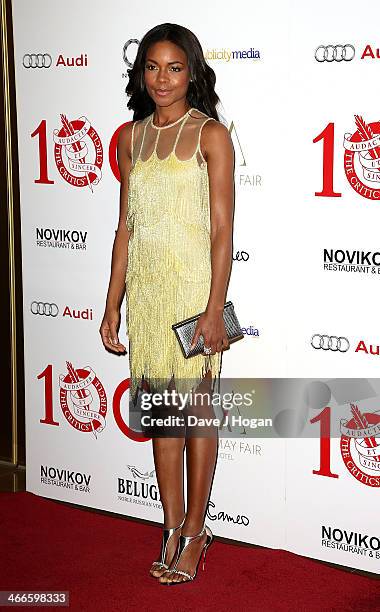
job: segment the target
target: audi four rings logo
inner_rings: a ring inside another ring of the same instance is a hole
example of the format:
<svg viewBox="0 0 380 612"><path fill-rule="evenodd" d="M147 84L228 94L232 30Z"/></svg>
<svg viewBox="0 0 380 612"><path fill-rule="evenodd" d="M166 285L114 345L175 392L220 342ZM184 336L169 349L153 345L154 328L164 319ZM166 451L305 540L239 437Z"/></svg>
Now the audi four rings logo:
<svg viewBox="0 0 380 612"><path fill-rule="evenodd" d="M329 350L334 351L345 352L349 350L350 344L347 338L343 337L329 336L328 335L314 334L311 340L311 344L313 348L318 349Z"/></svg>
<svg viewBox="0 0 380 612"><path fill-rule="evenodd" d="M327 45L325 46L321 45L316 49L315 53L315 57L316 61L321 62L331 62L352 61L355 55L355 49L353 45L349 44L343 45L340 44L336 45Z"/></svg>
<svg viewBox="0 0 380 612"><path fill-rule="evenodd" d="M26 68L50 68L52 64L52 59L51 55L46 53L42 54L41 52L36 54L25 54L23 57L23 66Z"/></svg>
<svg viewBox="0 0 380 612"><path fill-rule="evenodd" d="M35 315L41 315L55 317L58 315L59 311L58 306L55 304L33 301L31 304L31 312Z"/></svg>

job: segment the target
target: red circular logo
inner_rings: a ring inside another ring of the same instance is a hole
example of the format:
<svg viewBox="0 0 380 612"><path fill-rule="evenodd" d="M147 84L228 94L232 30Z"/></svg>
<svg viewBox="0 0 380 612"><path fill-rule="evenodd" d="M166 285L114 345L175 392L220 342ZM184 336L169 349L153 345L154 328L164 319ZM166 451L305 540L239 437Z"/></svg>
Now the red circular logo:
<svg viewBox="0 0 380 612"><path fill-rule="evenodd" d="M65 115L61 115L62 127L58 130L54 130L53 137L55 143L54 152L55 161L60 175L71 185L78 187L89 187L93 193L93 185L97 185L102 177L101 169L103 162L103 147L99 136L96 131L87 118L83 116L76 120L69 121Z"/></svg>
<svg viewBox="0 0 380 612"><path fill-rule="evenodd" d="M105 419L107 411L107 397L103 386L90 366L82 368L75 369L71 363L67 361L67 374L60 376L60 403L62 411L66 419L74 429L83 432L92 432L96 439L98 434L105 428L106 423Z"/></svg>
<svg viewBox="0 0 380 612"><path fill-rule="evenodd" d="M347 132L344 136L344 168L347 179L352 188L360 195L368 199L375 200L380 200L380 122L366 123L361 116L355 115L355 119L357 130L352 134Z"/></svg>
<svg viewBox="0 0 380 612"><path fill-rule="evenodd" d="M356 405L351 404L352 419L342 419L340 424L341 434L340 447L343 461L350 473L361 483L373 487L380 487L380 415L372 413L365 413L360 411Z"/></svg>

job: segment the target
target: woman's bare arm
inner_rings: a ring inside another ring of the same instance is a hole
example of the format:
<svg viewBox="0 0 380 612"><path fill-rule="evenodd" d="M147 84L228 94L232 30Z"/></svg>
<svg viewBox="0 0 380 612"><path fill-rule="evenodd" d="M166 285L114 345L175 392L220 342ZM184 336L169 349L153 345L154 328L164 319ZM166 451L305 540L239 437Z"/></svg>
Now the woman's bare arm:
<svg viewBox="0 0 380 612"><path fill-rule="evenodd" d="M223 318L223 312L232 262L232 234L234 199L234 150L232 140L228 129L222 123L211 121L204 125L201 136L201 152L207 162L209 181L210 200L211 252L212 277L209 297L206 309L199 321L194 335L193 346L197 341L199 336L202 332L205 345L212 348L212 354L229 346Z"/></svg>
<svg viewBox="0 0 380 612"><path fill-rule="evenodd" d="M204 138L204 156L207 161L209 179L210 201L211 237L212 280L207 310L223 311L232 262L232 234L234 195L234 152L232 140L229 131L223 124L215 122L207 122L202 131Z"/></svg>
<svg viewBox="0 0 380 612"><path fill-rule="evenodd" d="M123 345L119 343L118 334L118 330L120 319L120 307L125 290L125 282L128 260L128 243L131 232L127 228L126 222L128 207L128 188L129 174L131 167L131 146L132 122L121 128L118 139L117 152L117 156L121 182L120 189L120 209L118 226L114 241L112 253L111 273L107 295L105 313L100 329L100 333L105 347L115 352L123 352L127 349Z"/></svg>

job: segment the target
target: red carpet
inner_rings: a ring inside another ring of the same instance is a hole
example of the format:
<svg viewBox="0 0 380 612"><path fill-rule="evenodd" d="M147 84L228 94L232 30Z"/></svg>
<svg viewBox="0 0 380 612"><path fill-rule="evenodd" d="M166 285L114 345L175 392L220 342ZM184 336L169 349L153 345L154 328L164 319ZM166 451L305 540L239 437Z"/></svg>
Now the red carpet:
<svg viewBox="0 0 380 612"><path fill-rule="evenodd" d="M207 554L205 572L201 563L195 583L171 587L162 586L147 574L151 563L158 553L161 534L160 528L70 507L26 492L0 494L0 519L1 557L0 590L70 590L70 609L89 611L158 611L166 608L179 611L210 610L225 612L243 608L257 612L296 611L314 612L329 611L359 612L380 610L380 581L326 565L288 552L213 542Z"/></svg>

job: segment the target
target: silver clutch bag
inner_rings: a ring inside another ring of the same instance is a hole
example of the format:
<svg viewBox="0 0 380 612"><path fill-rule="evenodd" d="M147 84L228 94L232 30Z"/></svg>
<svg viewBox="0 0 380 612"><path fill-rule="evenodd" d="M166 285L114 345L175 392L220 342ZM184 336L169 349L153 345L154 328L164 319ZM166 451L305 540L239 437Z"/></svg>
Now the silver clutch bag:
<svg viewBox="0 0 380 612"><path fill-rule="evenodd" d="M195 330L198 319L202 313L200 313L173 325L172 326L181 347L184 357L187 358L203 353L204 347L204 340L201 334L197 343L192 350L190 349L191 343ZM229 342L231 343L243 338L244 336L236 315L232 301L228 301L224 306L223 314L223 318Z"/></svg>

